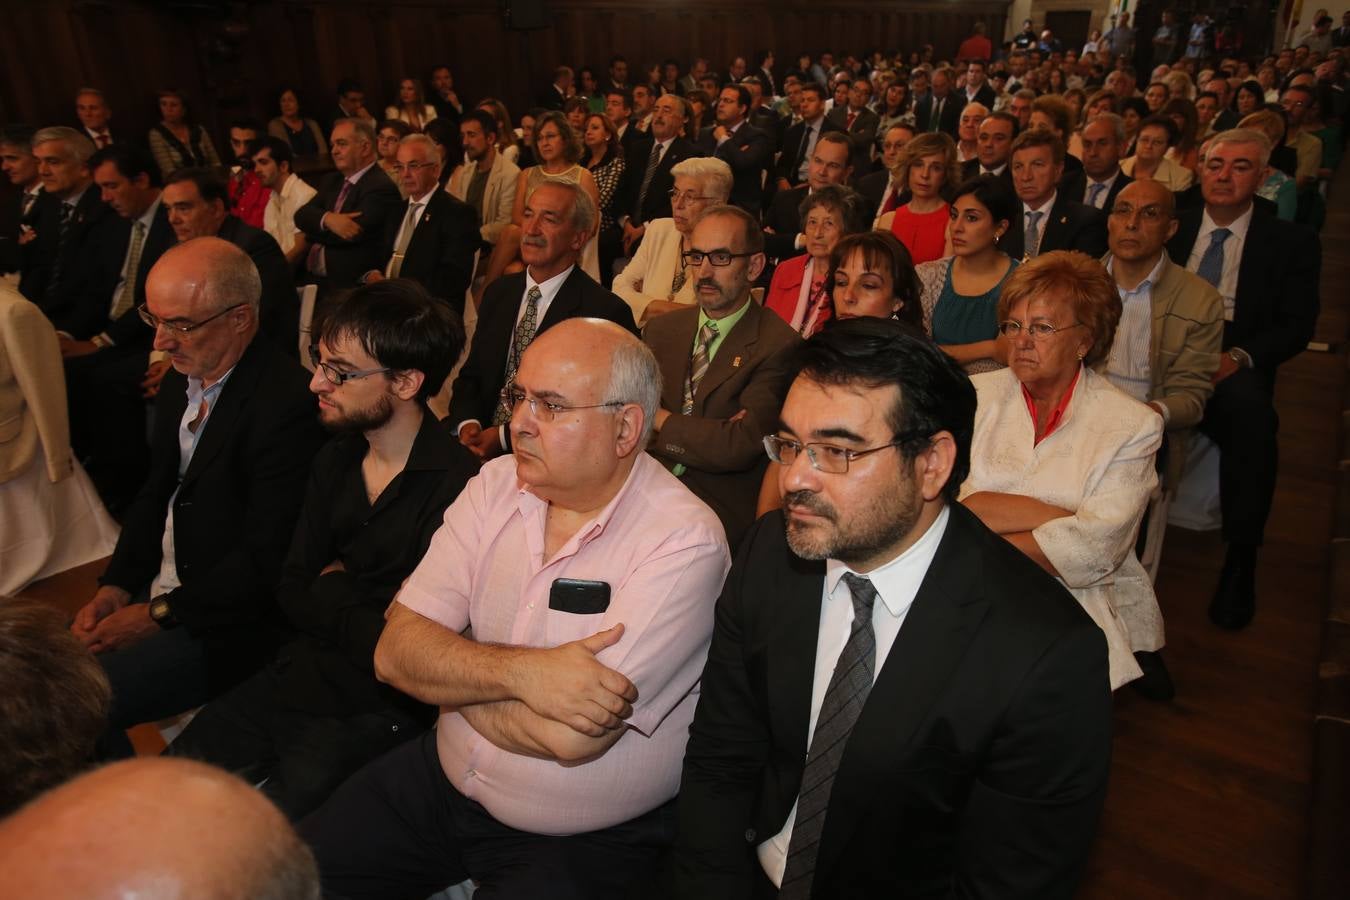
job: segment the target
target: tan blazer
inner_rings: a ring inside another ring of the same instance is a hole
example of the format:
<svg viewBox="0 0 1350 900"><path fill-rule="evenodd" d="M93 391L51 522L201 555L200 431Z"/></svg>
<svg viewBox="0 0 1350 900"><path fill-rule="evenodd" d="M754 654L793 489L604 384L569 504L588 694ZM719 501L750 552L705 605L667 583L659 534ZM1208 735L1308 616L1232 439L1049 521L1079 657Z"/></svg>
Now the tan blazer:
<svg viewBox="0 0 1350 900"><path fill-rule="evenodd" d="M73 473L63 365L56 332L40 309L8 286L0 286L0 482L12 480L30 465L40 443L45 457L45 465L49 480L56 483Z"/></svg>
<svg viewBox="0 0 1350 900"><path fill-rule="evenodd" d="M679 268L682 237L672 218L662 218L647 222L645 233L636 253L623 271L614 277L612 290L631 307L635 321L641 322L647 306L654 300L670 301L695 304L694 279L688 279L674 298L669 297L669 289Z"/></svg>
<svg viewBox="0 0 1350 900"><path fill-rule="evenodd" d="M480 230L483 240L495 245L503 229L511 223L515 196L520 170L516 165L498 152L488 176L484 191L482 220ZM476 165L462 164L455 169L444 189L459 200L466 200L467 193Z"/></svg>
<svg viewBox="0 0 1350 900"><path fill-rule="evenodd" d="M1152 179L1163 184L1174 193L1186 190L1194 183L1195 177L1193 172L1179 164L1170 158L1164 156ZM1143 177L1135 175L1135 164L1138 157L1132 156L1121 160L1120 168L1123 173L1135 178Z"/></svg>

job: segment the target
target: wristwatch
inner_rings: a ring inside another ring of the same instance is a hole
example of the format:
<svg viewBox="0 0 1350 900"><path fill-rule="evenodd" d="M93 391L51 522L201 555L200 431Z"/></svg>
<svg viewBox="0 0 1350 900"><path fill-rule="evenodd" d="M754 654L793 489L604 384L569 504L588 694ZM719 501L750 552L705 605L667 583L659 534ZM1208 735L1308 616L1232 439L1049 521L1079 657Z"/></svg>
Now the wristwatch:
<svg viewBox="0 0 1350 900"><path fill-rule="evenodd" d="M1235 348L1231 348L1226 351L1226 355L1236 364L1238 368L1247 368L1251 366L1251 360L1245 351Z"/></svg>
<svg viewBox="0 0 1350 900"><path fill-rule="evenodd" d="M148 606L149 615L153 621L163 629L169 629L179 624L173 615L168 601L165 596L160 596L149 601Z"/></svg>

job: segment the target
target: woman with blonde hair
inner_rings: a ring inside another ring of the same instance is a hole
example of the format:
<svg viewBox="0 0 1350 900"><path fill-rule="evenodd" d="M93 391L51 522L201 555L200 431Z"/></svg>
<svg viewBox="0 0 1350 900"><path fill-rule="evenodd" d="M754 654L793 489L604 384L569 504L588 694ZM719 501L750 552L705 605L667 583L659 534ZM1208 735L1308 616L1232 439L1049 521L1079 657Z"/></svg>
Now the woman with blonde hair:
<svg viewBox="0 0 1350 900"><path fill-rule="evenodd" d="M483 99L477 104L477 108L485 110L492 114L497 123L498 131L497 151L505 158L514 164L518 163L519 149L516 139L516 135L508 109L501 101L495 98L488 97Z"/></svg>
<svg viewBox="0 0 1350 900"><path fill-rule="evenodd" d="M949 218L949 206L943 195L954 188L960 177L956 146L952 138L943 133L926 133L915 136L903 147L893 174L896 184L903 186L911 195L909 202L880 217L876 225L877 230L889 231L903 243L916 264L938 259L947 254L947 230Z"/></svg>
<svg viewBox="0 0 1350 900"><path fill-rule="evenodd" d="M425 103L420 82L412 78L404 78L399 83L398 93L399 101L396 105L389 105L386 110L386 119L400 121L408 125L411 130L420 134L428 123L438 117L434 107Z"/></svg>

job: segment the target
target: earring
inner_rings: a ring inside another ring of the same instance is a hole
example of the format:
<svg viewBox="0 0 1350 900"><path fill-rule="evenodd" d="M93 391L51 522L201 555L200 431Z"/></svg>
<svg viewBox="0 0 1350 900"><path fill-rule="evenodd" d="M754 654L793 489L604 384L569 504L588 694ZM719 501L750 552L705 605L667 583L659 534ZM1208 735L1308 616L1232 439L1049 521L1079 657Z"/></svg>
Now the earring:
<svg viewBox="0 0 1350 900"><path fill-rule="evenodd" d="M1083 361L1085 357L1085 353L1081 352L1080 351L1077 355L1077 357L1078 361L1082 362Z"/></svg>

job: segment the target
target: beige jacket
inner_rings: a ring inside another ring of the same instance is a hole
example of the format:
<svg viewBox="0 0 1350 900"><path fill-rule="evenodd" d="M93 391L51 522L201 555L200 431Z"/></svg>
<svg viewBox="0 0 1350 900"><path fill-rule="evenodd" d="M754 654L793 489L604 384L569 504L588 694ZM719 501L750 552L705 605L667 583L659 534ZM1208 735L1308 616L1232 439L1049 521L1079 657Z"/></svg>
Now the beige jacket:
<svg viewBox="0 0 1350 900"><path fill-rule="evenodd" d="M8 287L0 285L0 482L8 481L26 470L41 444L49 480L57 483L73 472L63 365L55 330L39 308Z"/></svg>
<svg viewBox="0 0 1350 900"><path fill-rule="evenodd" d="M614 277L612 290L632 308L635 321L642 322L645 309L654 300L671 301L689 304L696 303L693 279L687 279L677 295L670 297L670 288L681 264L680 259L682 237L672 218L661 218L647 223L645 232L637 251L622 272Z"/></svg>
<svg viewBox="0 0 1350 900"><path fill-rule="evenodd" d="M521 172L515 164L498 153L490 170L484 191L482 220L480 230L483 240L491 244L495 244L503 229L511 223L517 183ZM461 201L466 200L468 188L476 167L470 164L462 164L455 169L446 185L446 191Z"/></svg>

